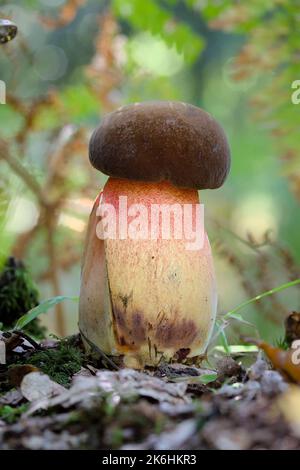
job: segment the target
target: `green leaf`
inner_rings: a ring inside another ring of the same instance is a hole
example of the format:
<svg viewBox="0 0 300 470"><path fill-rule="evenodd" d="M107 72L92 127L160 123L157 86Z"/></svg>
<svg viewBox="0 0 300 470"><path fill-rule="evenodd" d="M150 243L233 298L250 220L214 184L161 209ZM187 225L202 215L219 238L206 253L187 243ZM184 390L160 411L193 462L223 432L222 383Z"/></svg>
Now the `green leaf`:
<svg viewBox="0 0 300 470"><path fill-rule="evenodd" d="M122 18L126 21L136 30L146 32L150 32L152 35L161 37L169 47L175 46L177 51L183 54L187 62L191 63L196 60L199 55L202 51L205 45L204 39L191 29L188 24L180 21L173 17L172 13L153 0L113 0L112 4L115 15Z"/></svg>
<svg viewBox="0 0 300 470"><path fill-rule="evenodd" d="M214 374L204 374L199 377L200 382L204 384L208 384L215 381L217 378L217 373L212 373Z"/></svg>
<svg viewBox="0 0 300 470"><path fill-rule="evenodd" d="M224 0L221 2L205 2L203 6L201 8L201 13L204 18L208 20L211 20L217 17L224 11L225 11L232 6L232 2L229 0ZM198 5L197 4L196 0L185 0L185 1L190 7L194 7Z"/></svg>
<svg viewBox="0 0 300 470"><path fill-rule="evenodd" d="M230 344L229 349L230 354L237 354L254 353L258 351L258 347L254 345L231 345ZM215 346L214 350L218 351L219 352L224 353L226 352L223 346Z"/></svg>
<svg viewBox="0 0 300 470"><path fill-rule="evenodd" d="M58 296L46 300L41 303L19 318L15 326L15 330L19 330L23 328L41 314L45 313L57 304L65 300L69 300L78 301L78 297L64 296Z"/></svg>

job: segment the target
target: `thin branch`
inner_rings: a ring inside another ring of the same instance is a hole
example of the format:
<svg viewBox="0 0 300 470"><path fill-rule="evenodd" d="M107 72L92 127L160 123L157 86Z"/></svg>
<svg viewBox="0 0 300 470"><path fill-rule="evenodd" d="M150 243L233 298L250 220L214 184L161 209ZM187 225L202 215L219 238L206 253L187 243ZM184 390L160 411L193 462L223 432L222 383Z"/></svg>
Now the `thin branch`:
<svg viewBox="0 0 300 470"><path fill-rule="evenodd" d="M10 167L14 172L16 174L20 177L29 189L34 193L38 200L41 205L48 208L48 203L45 198L42 190L40 186L36 180L26 168L20 162L20 161L11 154L8 146L4 140L0 139L0 159L4 160Z"/></svg>
<svg viewBox="0 0 300 470"><path fill-rule="evenodd" d="M48 251L49 261L50 267L51 279L53 290L53 295L56 296L60 295L60 287L59 283L58 270L59 266L58 263L56 247L55 248L54 232L56 224L55 216L52 211L46 211L45 216L45 227L47 231L46 238L47 236ZM57 304L55 309L56 313L56 327L59 335L63 337L66 333L66 328L63 308L61 304Z"/></svg>

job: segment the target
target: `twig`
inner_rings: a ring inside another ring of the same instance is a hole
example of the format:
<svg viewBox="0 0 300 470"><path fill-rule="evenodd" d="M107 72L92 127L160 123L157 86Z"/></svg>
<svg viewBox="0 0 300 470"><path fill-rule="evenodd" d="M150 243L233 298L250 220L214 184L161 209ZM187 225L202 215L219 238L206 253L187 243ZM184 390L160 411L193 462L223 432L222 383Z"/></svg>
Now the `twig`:
<svg viewBox="0 0 300 470"><path fill-rule="evenodd" d="M28 335L22 331L17 330L13 330L12 334L13 333L26 340L33 346L34 346L34 348L38 350L42 350L43 349L42 346L38 345L40 344L38 343Z"/></svg>
<svg viewBox="0 0 300 470"><path fill-rule="evenodd" d="M88 343L90 347L98 353L102 359L108 363L114 370L119 370L119 368L103 351L96 345L86 337L83 333L79 327L79 331L84 340Z"/></svg>
<svg viewBox="0 0 300 470"><path fill-rule="evenodd" d="M56 253L56 249L54 239L54 228L56 224L54 218L53 211L48 210L45 214L45 225L47 232L48 253L49 257L50 270L54 296L60 295L60 291L58 273L58 266ZM65 324L64 313L63 308L61 304L56 304L56 323L58 334L61 336L65 336L66 331Z"/></svg>
<svg viewBox="0 0 300 470"><path fill-rule="evenodd" d="M35 179L25 167L21 164L19 160L12 155L9 150L8 146L4 140L0 139L0 159L4 160L10 167L23 181L30 190L34 193L38 200L41 205L48 208L48 204L45 198L41 188Z"/></svg>

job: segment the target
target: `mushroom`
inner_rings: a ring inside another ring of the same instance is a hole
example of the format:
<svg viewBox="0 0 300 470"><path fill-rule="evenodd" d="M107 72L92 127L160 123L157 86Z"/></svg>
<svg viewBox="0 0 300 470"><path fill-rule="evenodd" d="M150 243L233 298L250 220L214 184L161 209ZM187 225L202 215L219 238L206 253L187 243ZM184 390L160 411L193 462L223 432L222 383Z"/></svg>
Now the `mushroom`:
<svg viewBox="0 0 300 470"><path fill-rule="evenodd" d="M7 19L0 19L0 44L3 44L8 42L15 38L17 34L18 29L16 25L14 23Z"/></svg>
<svg viewBox="0 0 300 470"><path fill-rule="evenodd" d="M182 222L185 207L192 207L191 217L193 228L196 222L196 209L199 205L198 189L219 188L223 183L230 169L230 152L226 137L221 127L208 113L192 105L179 102L148 102L129 105L107 115L91 137L89 151L90 161L96 169L110 176L96 200L89 220L82 269L79 314L79 326L84 338L95 345L108 355L122 356L125 365L136 368L155 366L161 361L181 361L201 355L206 351L215 320L217 304L217 290L210 245L204 227L201 248L188 249L189 236L181 232L181 238L175 232L175 219ZM99 223L102 231L106 221L105 211L101 212L103 206L113 207L116 212L117 237L99 237ZM149 216L144 226L147 236L134 238L128 235L130 224L141 225L141 206ZM165 239L162 235L165 213L161 213L161 218L154 217L153 207L172 209L167 213L172 230ZM120 196L126 199L128 211L120 210ZM175 207L183 210L176 219ZM202 229L197 223L197 231ZM157 236L152 237L153 229Z"/></svg>

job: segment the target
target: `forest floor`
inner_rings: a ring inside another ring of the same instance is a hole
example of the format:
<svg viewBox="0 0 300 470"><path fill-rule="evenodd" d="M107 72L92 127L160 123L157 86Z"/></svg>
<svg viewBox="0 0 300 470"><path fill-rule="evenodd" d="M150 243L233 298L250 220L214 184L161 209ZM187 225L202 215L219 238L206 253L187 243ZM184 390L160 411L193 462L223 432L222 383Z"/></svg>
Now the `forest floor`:
<svg viewBox="0 0 300 470"><path fill-rule="evenodd" d="M155 370L136 371L132 369L112 367L112 364L104 364L96 357L85 357L79 335L60 341L55 339L37 343L19 333L6 333L7 363L0 368L0 449L153 449L157 450L190 449L300 449L300 387L289 383L278 371L273 370L261 352L254 353L246 359L251 365L245 368L245 358L220 355L215 360L215 368L207 369L179 364L162 364Z"/></svg>

